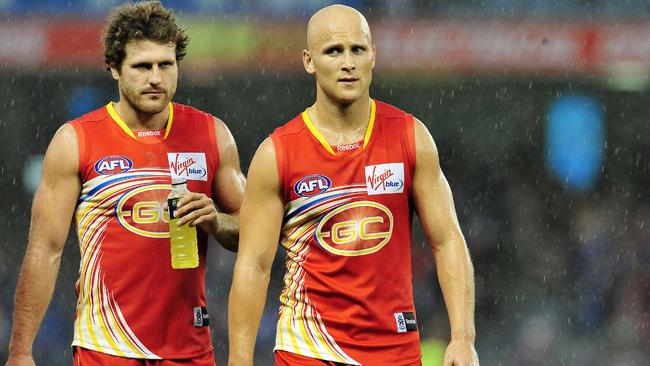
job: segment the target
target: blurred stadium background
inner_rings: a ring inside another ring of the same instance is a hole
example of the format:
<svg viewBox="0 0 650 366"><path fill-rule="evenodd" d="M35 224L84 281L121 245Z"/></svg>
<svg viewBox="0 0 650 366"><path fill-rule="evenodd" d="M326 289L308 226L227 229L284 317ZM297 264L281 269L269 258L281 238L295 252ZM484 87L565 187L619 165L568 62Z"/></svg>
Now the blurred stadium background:
<svg viewBox="0 0 650 366"><path fill-rule="evenodd" d="M370 21L379 56L371 95L412 112L428 125L440 149L441 163L454 192L457 210L476 268L478 349L483 365L647 365L650 359L650 95L648 91L650 60L650 1L644 0L363 0L343 2L360 9ZM80 0L0 0L0 231L0 363L6 361L15 285L27 238L32 195L39 178L41 158L53 134L63 122L117 99L117 86L103 69L99 37L104 18L118 1ZM331 1L257 0L162 0L164 4L176 10L180 23L189 30L191 40L188 56L181 64L181 79L175 100L206 110L225 120L236 138L245 172L256 147L273 129L306 108L314 99L313 81L301 68L300 57L308 16ZM79 252L74 236L69 236L55 293L33 350L39 365L69 365ZM414 286L426 365L437 365L449 335L444 305L438 288L430 251L416 224L413 247ZM234 256L215 247L209 255L208 292L218 365L226 365L226 305ZM258 365L270 365L284 256L278 255L257 350Z"/></svg>

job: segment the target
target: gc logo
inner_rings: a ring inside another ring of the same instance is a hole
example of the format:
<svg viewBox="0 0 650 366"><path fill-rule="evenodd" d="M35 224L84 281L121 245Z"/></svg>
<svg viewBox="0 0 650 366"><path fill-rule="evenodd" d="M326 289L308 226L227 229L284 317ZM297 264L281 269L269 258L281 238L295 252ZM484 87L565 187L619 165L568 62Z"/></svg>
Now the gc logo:
<svg viewBox="0 0 650 366"><path fill-rule="evenodd" d="M393 217L391 211L384 205L371 201L358 201L345 204L332 210L320 220L315 231L315 238L322 247L332 253L345 256L359 256L377 252L391 239L393 227Z"/></svg>
<svg viewBox="0 0 650 366"><path fill-rule="evenodd" d="M118 201L115 209L117 218L120 224L127 230L139 235L152 238L169 238L168 220L169 221L168 213L161 207L170 190L170 186L163 184L156 184L140 187L132 190L124 194Z"/></svg>

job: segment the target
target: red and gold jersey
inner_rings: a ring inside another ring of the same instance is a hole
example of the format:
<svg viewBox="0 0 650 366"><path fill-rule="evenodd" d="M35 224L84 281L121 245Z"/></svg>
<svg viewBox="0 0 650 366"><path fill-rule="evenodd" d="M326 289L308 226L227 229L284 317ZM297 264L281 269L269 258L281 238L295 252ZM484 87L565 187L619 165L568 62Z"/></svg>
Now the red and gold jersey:
<svg viewBox="0 0 650 366"><path fill-rule="evenodd" d="M287 250L285 284L282 294L275 349L319 359L355 365L409 365L421 359L412 290L410 249L412 215L411 182L415 164L413 117L395 107L372 100L370 119L364 141L347 145L330 146L311 121L306 111L275 131L271 136L275 147L281 185L286 205L280 244Z"/></svg>
<svg viewBox="0 0 650 366"><path fill-rule="evenodd" d="M189 190L212 196L212 185L219 160L213 116L187 106L169 103L169 119L165 129L156 131L130 131L110 104L70 122L76 131L79 144L79 170L82 186L75 213L75 221L81 254L79 279L77 284L78 300L75 320L73 345L117 356L148 359L189 358L208 352L212 349L206 309L205 272L207 234L197 229L200 263L196 269L175 270L171 268L168 217L162 206L171 188L171 176L186 177Z"/></svg>

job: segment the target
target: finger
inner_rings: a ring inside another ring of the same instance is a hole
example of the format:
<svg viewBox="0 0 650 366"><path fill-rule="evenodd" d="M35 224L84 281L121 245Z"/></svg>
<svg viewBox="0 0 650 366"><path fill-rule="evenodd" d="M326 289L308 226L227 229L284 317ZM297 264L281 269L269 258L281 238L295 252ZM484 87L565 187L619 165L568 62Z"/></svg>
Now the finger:
<svg viewBox="0 0 650 366"><path fill-rule="evenodd" d="M204 216L208 216L212 213L210 212L212 211L210 207L202 207L202 208L194 210L191 211L183 215L179 220L179 225L181 225L190 222L188 223L193 223L194 221L200 217ZM197 226L195 225L189 225L192 226Z"/></svg>
<svg viewBox="0 0 650 366"><path fill-rule="evenodd" d="M204 223L212 222L216 222L216 213L213 211L211 211L206 214L204 214L189 222L190 227L195 227L199 226Z"/></svg>
<svg viewBox="0 0 650 366"><path fill-rule="evenodd" d="M446 353L444 356L444 360L443 365L446 366L454 366L454 357L449 355Z"/></svg>
<svg viewBox="0 0 650 366"><path fill-rule="evenodd" d="M189 192L191 193L182 196L180 202L178 202L182 205L185 205L193 201L199 201L205 199L209 199L205 194L201 193Z"/></svg>
<svg viewBox="0 0 650 366"><path fill-rule="evenodd" d="M202 209L206 207L210 208L211 206L214 207L213 201L206 197L205 199L198 200L194 200L187 202L181 207L178 209L180 218L190 212Z"/></svg>

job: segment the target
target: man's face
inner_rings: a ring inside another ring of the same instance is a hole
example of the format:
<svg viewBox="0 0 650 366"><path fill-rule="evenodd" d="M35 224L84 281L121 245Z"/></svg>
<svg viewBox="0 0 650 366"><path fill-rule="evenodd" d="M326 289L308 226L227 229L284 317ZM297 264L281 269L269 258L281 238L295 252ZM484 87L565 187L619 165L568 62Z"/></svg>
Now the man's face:
<svg viewBox="0 0 650 366"><path fill-rule="evenodd" d="M372 72L375 62L375 50L367 32L364 32L361 22L347 22L343 20L323 27L310 41L309 50L303 53L303 59L306 70L311 74L315 74L318 88L332 100L345 105L350 104L367 94L372 80Z"/></svg>
<svg viewBox="0 0 650 366"><path fill-rule="evenodd" d="M178 76L178 66L176 60L174 44L161 44L146 40L128 42L125 48L126 55L120 70L111 67L113 78L119 82L121 102L125 102L138 113L157 114L164 110L175 94Z"/></svg>

